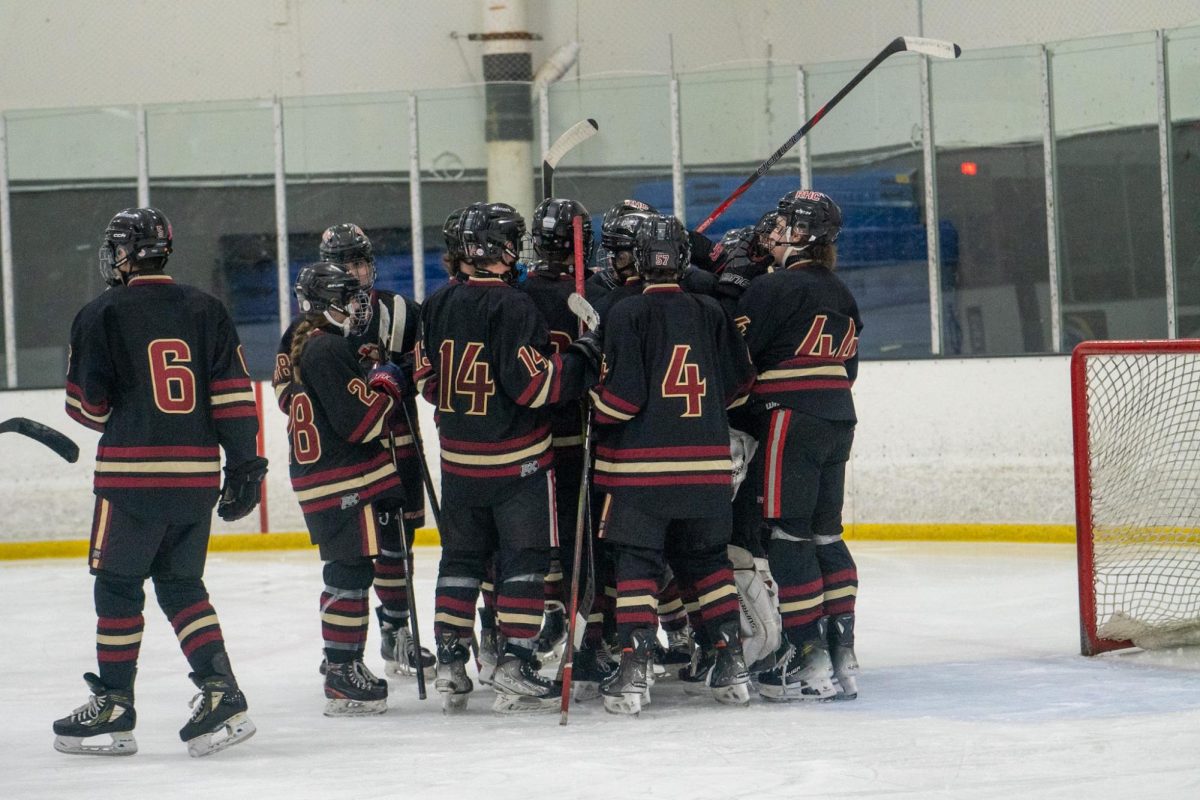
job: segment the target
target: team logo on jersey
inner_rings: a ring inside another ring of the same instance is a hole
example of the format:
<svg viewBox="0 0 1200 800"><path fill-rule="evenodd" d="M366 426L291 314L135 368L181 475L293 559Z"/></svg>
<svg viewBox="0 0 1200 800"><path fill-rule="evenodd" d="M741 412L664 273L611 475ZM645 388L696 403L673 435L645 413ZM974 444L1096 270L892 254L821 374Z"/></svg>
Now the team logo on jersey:
<svg viewBox="0 0 1200 800"><path fill-rule="evenodd" d="M359 493L355 492L356 493L350 493L342 496L340 500L341 504L341 511L358 505L359 501Z"/></svg>
<svg viewBox="0 0 1200 800"><path fill-rule="evenodd" d="M538 466L537 461L531 460L521 464L520 471L520 477L524 478L534 474L538 471Z"/></svg>

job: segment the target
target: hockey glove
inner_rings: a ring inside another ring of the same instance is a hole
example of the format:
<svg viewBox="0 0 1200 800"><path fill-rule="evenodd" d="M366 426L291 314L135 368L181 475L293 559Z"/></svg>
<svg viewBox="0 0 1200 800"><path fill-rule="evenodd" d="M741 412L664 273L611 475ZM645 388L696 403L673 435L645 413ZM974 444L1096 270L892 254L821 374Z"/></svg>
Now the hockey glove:
<svg viewBox="0 0 1200 800"><path fill-rule="evenodd" d="M598 374L602 355L602 338L601 329L588 330L568 346L567 351L577 353L584 359L586 364L591 371Z"/></svg>
<svg viewBox="0 0 1200 800"><path fill-rule="evenodd" d="M225 480L217 506L217 512L221 519L228 522L236 521L246 516L257 506L261 498L261 483L267 472L268 462L266 458L256 457L238 466L225 468Z"/></svg>
<svg viewBox="0 0 1200 800"><path fill-rule="evenodd" d="M729 296L738 297L744 293L753 279L765 274L771 263L771 258L756 258L748 253L740 252L731 255L720 275L718 283L718 291L722 294Z"/></svg>
<svg viewBox="0 0 1200 800"><path fill-rule="evenodd" d="M368 375L368 384L371 389L384 393L393 398L399 404L411 391L411 381L401 367L389 362L385 362L371 370Z"/></svg>

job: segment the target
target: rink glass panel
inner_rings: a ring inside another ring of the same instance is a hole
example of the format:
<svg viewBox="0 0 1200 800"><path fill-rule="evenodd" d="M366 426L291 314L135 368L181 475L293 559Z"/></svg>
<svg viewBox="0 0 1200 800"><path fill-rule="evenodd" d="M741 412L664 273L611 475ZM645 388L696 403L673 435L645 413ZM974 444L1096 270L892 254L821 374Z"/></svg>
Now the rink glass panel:
<svg viewBox="0 0 1200 800"><path fill-rule="evenodd" d="M1167 60L1172 142L1172 170L1173 234L1177 283L1177 332L1180 337L1200 337L1200 191L1196 191L1200 184L1200 26L1168 33L1167 39Z"/></svg>
<svg viewBox="0 0 1200 800"><path fill-rule="evenodd" d="M1054 116L1057 156L1060 257L1064 350L1088 339L1163 338L1167 335L1160 169L1157 123L1155 38L1151 32L1062 43L1051 47Z"/></svg>
<svg viewBox="0 0 1200 800"><path fill-rule="evenodd" d="M80 308L105 289L98 268L98 251L106 224L120 209L137 205L136 111L131 107L6 112L10 190L18 382L20 388L61 386L65 372L71 320Z"/></svg>

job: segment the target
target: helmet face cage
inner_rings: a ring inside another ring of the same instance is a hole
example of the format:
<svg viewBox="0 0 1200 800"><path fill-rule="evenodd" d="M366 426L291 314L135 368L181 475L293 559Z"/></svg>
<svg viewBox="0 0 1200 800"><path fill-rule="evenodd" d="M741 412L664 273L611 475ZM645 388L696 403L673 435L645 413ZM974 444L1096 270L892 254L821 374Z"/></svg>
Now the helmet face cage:
<svg viewBox="0 0 1200 800"><path fill-rule="evenodd" d="M101 276L108 286L115 286L124 282L119 266L130 263L132 272L136 272L138 263L147 260L161 260L163 266L173 250L173 230L167 217L159 210L149 207L124 209L112 218L105 231L103 242L99 250L98 259ZM118 248L124 249L124 258L118 256Z"/></svg>
<svg viewBox="0 0 1200 800"><path fill-rule="evenodd" d="M784 220L783 239L795 245L824 244L833 244L838 238L842 225L842 217L841 210L833 200L823 193L806 190L797 190L786 195L779 201L778 216Z"/></svg>
<svg viewBox="0 0 1200 800"><path fill-rule="evenodd" d="M320 314L329 322L339 327L345 335L358 335L365 332L371 318L370 294L343 265L330 262L320 262L303 267L294 288L300 311L307 315ZM342 321L336 320L329 314L331 310L347 317Z"/></svg>
<svg viewBox="0 0 1200 800"><path fill-rule="evenodd" d="M525 236L525 225L523 217L511 206L501 203L478 203L466 208L462 216L459 227L465 260L476 264L501 261L506 254L515 262L520 258Z"/></svg>
<svg viewBox="0 0 1200 800"><path fill-rule="evenodd" d="M634 253L637 271L648 281L679 281L690 260L690 245L687 232L676 217L669 215L649 215L637 229Z"/></svg>
<svg viewBox="0 0 1200 800"><path fill-rule="evenodd" d="M319 254L322 261L336 264L347 265L362 262L367 263L369 267L367 280L362 284L369 290L374 284L376 277L375 261L371 242L359 225L352 223L341 223L328 228L323 232L319 248Z"/></svg>
<svg viewBox="0 0 1200 800"><path fill-rule="evenodd" d="M568 256L574 255L574 231L573 222L576 217L582 217L582 242L585 259L591 251L593 239L591 219L586 208L577 201L569 199L546 199L536 208L533 215L531 237L534 250L538 259L559 261L569 268L574 266Z"/></svg>

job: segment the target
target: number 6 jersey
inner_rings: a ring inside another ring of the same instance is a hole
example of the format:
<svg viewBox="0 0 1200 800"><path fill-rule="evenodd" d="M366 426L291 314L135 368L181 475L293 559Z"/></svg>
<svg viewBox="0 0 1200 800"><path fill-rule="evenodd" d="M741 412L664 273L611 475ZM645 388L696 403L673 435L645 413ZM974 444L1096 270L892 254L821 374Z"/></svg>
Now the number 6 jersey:
<svg viewBox="0 0 1200 800"><path fill-rule="evenodd" d="M218 496L221 465L219 447L225 449L226 463L235 467L255 457L258 420L254 396L235 328L224 306L215 298L195 288L174 282L170 276L157 273L133 276L126 286L109 289L81 309L72 325L66 392L66 411L75 421L102 433L97 452L94 491L129 514L170 522L189 522L209 516Z"/></svg>

